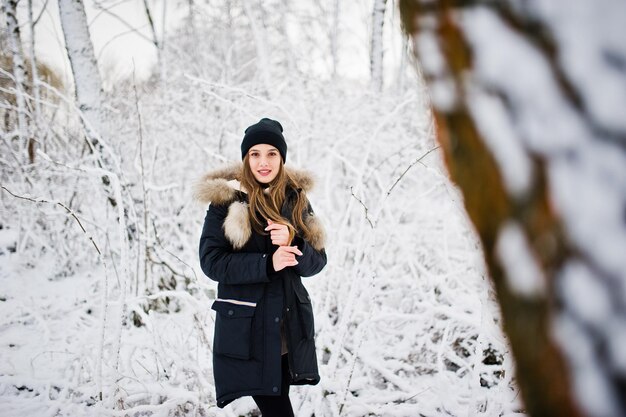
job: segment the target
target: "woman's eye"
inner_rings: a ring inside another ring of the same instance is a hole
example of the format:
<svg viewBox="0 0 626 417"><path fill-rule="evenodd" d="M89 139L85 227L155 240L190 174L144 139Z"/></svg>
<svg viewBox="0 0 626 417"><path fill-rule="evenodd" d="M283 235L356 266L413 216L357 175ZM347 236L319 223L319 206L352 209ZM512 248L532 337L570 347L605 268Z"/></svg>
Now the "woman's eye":
<svg viewBox="0 0 626 417"><path fill-rule="evenodd" d="M251 155L249 156L253 157L257 157L260 155L256 152L253 152L249 154Z"/></svg>
<svg viewBox="0 0 626 417"><path fill-rule="evenodd" d="M273 157L277 155L277 153L275 152L270 152L268 155L271 157Z"/></svg>

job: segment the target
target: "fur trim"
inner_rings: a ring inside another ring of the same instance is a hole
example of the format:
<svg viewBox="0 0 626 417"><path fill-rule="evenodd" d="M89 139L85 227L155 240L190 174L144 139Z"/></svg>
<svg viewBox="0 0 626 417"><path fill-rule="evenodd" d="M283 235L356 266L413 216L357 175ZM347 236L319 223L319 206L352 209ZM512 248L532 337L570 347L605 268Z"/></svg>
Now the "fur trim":
<svg viewBox="0 0 626 417"><path fill-rule="evenodd" d="M290 168L286 168L286 172L288 172L299 186L300 186L305 193L313 189L315 182L313 176L308 172L303 170L299 170Z"/></svg>
<svg viewBox="0 0 626 417"><path fill-rule="evenodd" d="M229 180L234 180L239 178L241 171L241 163L235 163L205 174L194 184L193 191L194 198L199 201L206 204L210 203L221 204L225 204L234 201L236 197L236 189L229 184Z"/></svg>
<svg viewBox="0 0 626 417"><path fill-rule="evenodd" d="M311 233L304 237L311 245L315 249L318 251L325 247L325 232L322 224L318 217L314 214L309 213L304 219L305 224L309 229Z"/></svg>
<svg viewBox="0 0 626 417"><path fill-rule="evenodd" d="M231 180L238 180L241 178L242 162L237 162L203 175L193 188L193 194L195 199L205 204L211 203L220 204L226 204L236 200L236 191ZM308 171L285 167L286 171L290 174L302 189L303 191L308 192L314 187L314 181L312 176Z"/></svg>
<svg viewBox="0 0 626 417"><path fill-rule="evenodd" d="M224 221L223 227L225 236L233 246L236 249L241 249L249 239L252 233L251 224L249 218L248 208L247 204L237 201L230 204L227 215Z"/></svg>
<svg viewBox="0 0 626 417"><path fill-rule="evenodd" d="M241 179L242 163L238 162L221 168L203 175L193 188L193 194L195 199L205 204L212 203L222 205L229 205L228 212L223 225L225 236L235 249L241 249L252 235L252 228L249 217L248 205L237 200L237 193L240 189L239 179ZM323 226L314 213L309 213L303 218L311 234L304 237L316 250L324 249L325 237ZM284 167L304 193L310 191L314 185L314 181L312 175L306 171Z"/></svg>

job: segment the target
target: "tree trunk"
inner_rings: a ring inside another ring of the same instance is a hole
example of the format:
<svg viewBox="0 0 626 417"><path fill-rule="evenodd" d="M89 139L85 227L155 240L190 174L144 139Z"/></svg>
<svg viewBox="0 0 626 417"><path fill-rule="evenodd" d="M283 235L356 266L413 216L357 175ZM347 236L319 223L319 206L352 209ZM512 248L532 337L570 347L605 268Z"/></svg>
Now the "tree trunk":
<svg viewBox="0 0 626 417"><path fill-rule="evenodd" d="M13 74L15 81L15 91L17 122L17 135L19 139L19 155L25 155L27 146L26 141L28 137L28 128L26 116L25 85L26 75L21 40L20 29L17 18L17 0L3 0L2 7L2 11L5 16L7 24L7 34L12 64Z"/></svg>
<svg viewBox="0 0 626 417"><path fill-rule="evenodd" d="M34 124L37 129L41 120L40 90L38 82L39 82L39 75L37 65L35 50L35 23L33 17L33 0L28 0L28 13L30 32L30 49L31 91L34 99L33 106L34 113L33 118ZM28 150L29 160L31 164L35 162L35 148L36 144L32 137L29 137L27 146ZM40 141L44 139L41 137Z"/></svg>
<svg viewBox="0 0 626 417"><path fill-rule="evenodd" d="M398 92L403 92L405 88L405 83L408 60L408 41L405 37L402 41L402 48L396 84Z"/></svg>
<svg viewBox="0 0 626 417"><path fill-rule="evenodd" d="M508 336L517 365L517 378L528 413L533 416L626 416L626 370L623 344L626 325L626 228L624 220L626 193L626 125L622 109L626 108L625 50L609 40L626 38L626 3L602 1L558 9L547 0L541 0L514 7L511 2L400 0L403 27L412 38L414 52L430 90L439 140L450 175L463 192L465 208L481 239L485 258L504 317L504 330Z"/></svg>
<svg viewBox="0 0 626 417"><path fill-rule="evenodd" d="M84 127L87 140L92 152L96 152L98 156L97 160L99 165L118 175L120 171L103 145L102 139L107 137L108 132L103 113L103 96L102 83L96 60L93 46L90 36L85 11L81 0L59 0L59 9L64 37L69 60L74 78L76 102L81 113L81 122ZM111 193L109 199L110 204L114 207L118 204L116 197ZM109 180L105 175L102 179L104 186L109 189ZM134 225L129 225L130 229Z"/></svg>
<svg viewBox="0 0 626 417"><path fill-rule="evenodd" d="M330 32L330 43L332 59L332 76L334 79L337 75L338 59L338 50L339 46L338 41L339 36L340 8L340 0L335 0L333 3L333 7L332 26Z"/></svg>
<svg viewBox="0 0 626 417"><path fill-rule="evenodd" d="M164 70L163 56L162 51L163 47L162 42L159 42L154 21L152 16L152 12L148 3L148 0L143 0L144 8L152 36L152 42L155 48L157 56L157 65L159 69L159 75L162 80L165 77ZM162 14L163 21L163 36L165 33L165 14L166 6L167 2L163 1L163 16Z"/></svg>
<svg viewBox="0 0 626 417"><path fill-rule="evenodd" d="M370 61L371 79L372 85L375 91L381 91L383 84L383 36L384 18L386 7L386 0L375 0L372 15L372 33L371 38Z"/></svg>
<svg viewBox="0 0 626 417"><path fill-rule="evenodd" d="M197 39L196 25L195 20L195 13L196 15L194 0L187 0L188 2L187 28L186 28L189 32L194 40Z"/></svg>
<svg viewBox="0 0 626 417"><path fill-rule="evenodd" d="M78 106L83 115L83 121L89 140L94 144L98 143L97 136L103 134L103 121L101 116L102 108L102 83L89 32L85 11L81 0L59 0L58 4L67 53L73 73L75 86L75 95Z"/></svg>
<svg viewBox="0 0 626 417"><path fill-rule="evenodd" d="M272 89L270 85L270 72L269 74L270 63L269 56L266 47L268 43L266 36L266 31L261 22L258 21L255 15L254 10L250 7L249 3L245 1L241 3L245 14L249 20L252 33L256 47L257 55L257 68L260 75L262 83L268 96L272 97Z"/></svg>

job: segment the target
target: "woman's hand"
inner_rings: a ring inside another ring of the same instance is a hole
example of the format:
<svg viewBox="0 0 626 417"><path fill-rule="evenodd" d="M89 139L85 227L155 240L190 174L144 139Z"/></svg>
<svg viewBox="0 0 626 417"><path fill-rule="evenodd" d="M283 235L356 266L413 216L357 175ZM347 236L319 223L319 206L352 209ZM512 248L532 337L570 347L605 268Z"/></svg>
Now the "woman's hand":
<svg viewBox="0 0 626 417"><path fill-rule="evenodd" d="M298 264L298 262L295 258L295 255L301 256L302 252L295 246L280 246L273 255L272 260L273 266L275 271L277 272L289 266L294 266Z"/></svg>
<svg viewBox="0 0 626 417"><path fill-rule="evenodd" d="M272 244L280 246L287 246L290 242L290 235L288 227L286 225L275 223L271 220L268 220L268 226L263 230L270 231L271 241L272 239Z"/></svg>

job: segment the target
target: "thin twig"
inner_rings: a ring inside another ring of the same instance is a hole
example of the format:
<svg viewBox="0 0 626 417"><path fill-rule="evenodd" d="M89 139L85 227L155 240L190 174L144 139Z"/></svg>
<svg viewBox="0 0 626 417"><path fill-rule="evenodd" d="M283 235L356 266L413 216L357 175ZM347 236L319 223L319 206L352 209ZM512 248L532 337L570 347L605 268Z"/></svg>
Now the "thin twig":
<svg viewBox="0 0 626 417"><path fill-rule="evenodd" d="M192 272L196 281L199 280L192 266L187 263L175 254L167 249L163 244L159 236L157 227L154 221L154 218L152 218L151 221L154 231L155 240L158 246L162 249L168 254L190 269ZM168 264L161 260L160 263L165 266L169 268L171 272L177 275L187 278L187 276L183 273L175 272L174 268Z"/></svg>
<svg viewBox="0 0 626 417"><path fill-rule="evenodd" d="M153 42L149 37L140 32L139 28L134 27L124 19L116 13L112 12L109 8L104 7L100 2L94 1L94 4L103 12L109 15L120 22L123 25L132 30L135 30L135 33L141 38L152 44ZM92 25L95 18L90 22L89 21L88 26Z"/></svg>
<svg viewBox="0 0 626 417"><path fill-rule="evenodd" d="M178 272L171 266L166 262L160 259L155 259L152 255L152 251L151 251L147 254L146 259L147 261L151 262L155 265L160 265L166 267L173 275L181 277L187 279L185 278L189 278L183 273ZM179 260L181 259L176 258Z"/></svg>
<svg viewBox="0 0 626 417"><path fill-rule="evenodd" d="M35 199L28 197L18 195L14 193L3 185L0 187L11 195L16 198L37 203L44 203L58 205L65 209L76 221L80 227L84 234L86 234L88 238L91 242L95 248L99 255L103 255L92 237L88 235L86 230L83 226L81 222L74 212L64 204L58 201L50 201L43 199Z"/></svg>
<svg viewBox="0 0 626 417"><path fill-rule="evenodd" d="M387 190L386 196L389 196L392 191L395 187L409 170L416 164L422 162L420 161L432 152L440 148L437 146L428 151L424 154L411 163L397 179L388 191Z"/></svg>
<svg viewBox="0 0 626 417"><path fill-rule="evenodd" d="M427 388L411 396L401 400L394 400L393 403L396 404L400 404L408 401L414 398L431 389L430 387Z"/></svg>
<svg viewBox="0 0 626 417"><path fill-rule="evenodd" d="M43 5L41 10L39 14L35 20L33 21L33 25L35 25L38 23L46 9L47 5L49 0L45 0L44 5Z"/></svg>
<svg viewBox="0 0 626 417"><path fill-rule="evenodd" d="M368 212L369 211L367 206L365 205L361 199L354 194L353 188L354 187L350 186L351 195L362 205L365 211L365 217L368 222L369 223L371 228L374 229L375 227L374 223L373 223L369 217Z"/></svg>
<svg viewBox="0 0 626 417"><path fill-rule="evenodd" d="M140 161L141 177L141 183L143 198L143 212L144 234L145 243L144 244L145 255L144 264L144 284L147 288L149 276L148 271L148 264L150 256L150 247L148 243L149 236L148 225L148 197L145 182L145 176L143 152L143 126L135 78L135 63L133 58L133 88L138 124L139 157ZM139 277L137 273L135 284L135 295L138 295L139 285ZM152 289L153 285L149 287Z"/></svg>

